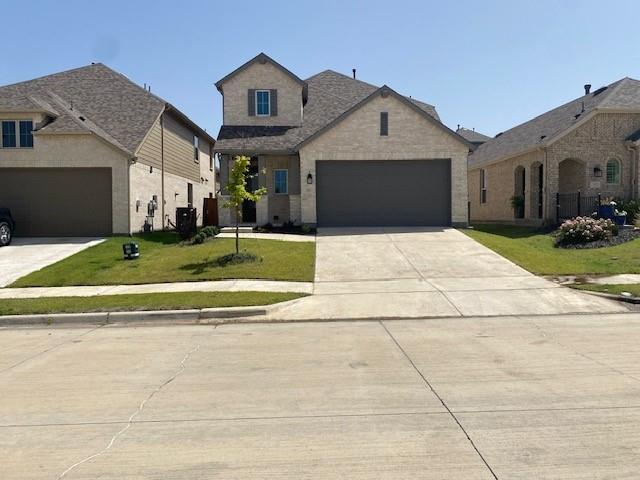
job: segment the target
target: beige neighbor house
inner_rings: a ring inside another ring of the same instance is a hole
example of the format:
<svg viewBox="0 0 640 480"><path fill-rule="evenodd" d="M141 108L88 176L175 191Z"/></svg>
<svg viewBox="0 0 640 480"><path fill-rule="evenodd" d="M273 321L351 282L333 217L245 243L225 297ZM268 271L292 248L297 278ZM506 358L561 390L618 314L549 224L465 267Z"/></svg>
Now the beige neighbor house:
<svg viewBox="0 0 640 480"><path fill-rule="evenodd" d="M11 209L17 225L16 235L63 236L125 234L142 231L146 222L157 230L175 221L175 207L193 205L201 212L204 198L215 195L214 165L212 153L215 140L173 106L101 63L6 86L0 87L0 205Z"/></svg>
<svg viewBox="0 0 640 480"><path fill-rule="evenodd" d="M233 155L251 156L251 169L256 175L250 187L266 186L268 194L257 203L244 202L242 220L248 224L280 224L287 223L326 226L361 226L466 225L468 220L466 167L470 143L441 123L434 107L399 94L387 86L377 87L330 70L325 71L303 80L264 54L260 54L215 84L223 96L223 123L215 149L221 156L220 184L223 188L220 204L224 204L224 189ZM221 224L230 224L236 219L229 209L221 208L219 214Z"/></svg>
<svg viewBox="0 0 640 480"><path fill-rule="evenodd" d="M470 214L472 222L499 222L535 224L554 223L564 218L590 214L595 211L599 197L637 198L639 181L640 119L640 81L628 77L591 92L591 85L585 85L585 94L578 98L511 129L480 145L469 158L469 182ZM513 209L510 201L514 196L524 199L524 206Z"/></svg>

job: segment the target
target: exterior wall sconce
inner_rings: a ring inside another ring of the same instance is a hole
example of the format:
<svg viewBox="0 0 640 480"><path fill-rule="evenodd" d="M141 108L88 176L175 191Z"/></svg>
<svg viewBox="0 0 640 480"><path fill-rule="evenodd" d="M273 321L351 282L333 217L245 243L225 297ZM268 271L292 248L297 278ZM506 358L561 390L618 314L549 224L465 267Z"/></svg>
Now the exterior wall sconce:
<svg viewBox="0 0 640 480"><path fill-rule="evenodd" d="M593 170L593 176L596 177L602 177L603 173L601 168L599 166L595 166Z"/></svg>
<svg viewBox="0 0 640 480"><path fill-rule="evenodd" d="M312 184L313 182L313 177L311 173L308 173L307 178L307 184Z"/></svg>

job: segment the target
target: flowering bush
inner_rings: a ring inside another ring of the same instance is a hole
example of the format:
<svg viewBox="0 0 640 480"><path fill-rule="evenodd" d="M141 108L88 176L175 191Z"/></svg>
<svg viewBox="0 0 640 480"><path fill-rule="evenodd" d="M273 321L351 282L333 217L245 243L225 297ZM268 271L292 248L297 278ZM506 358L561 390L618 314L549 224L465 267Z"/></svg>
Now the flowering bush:
<svg viewBox="0 0 640 480"><path fill-rule="evenodd" d="M617 226L609 219L596 219L588 217L577 217L573 219L565 221L560 227L557 237L557 244L579 244L608 239L612 236L617 234Z"/></svg>

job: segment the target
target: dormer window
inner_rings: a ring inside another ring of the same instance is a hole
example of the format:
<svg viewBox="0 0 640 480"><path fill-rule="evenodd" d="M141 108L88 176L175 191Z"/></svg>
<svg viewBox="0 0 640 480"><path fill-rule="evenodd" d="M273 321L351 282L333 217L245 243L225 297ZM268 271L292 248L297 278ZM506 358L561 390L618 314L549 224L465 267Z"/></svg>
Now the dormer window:
<svg viewBox="0 0 640 480"><path fill-rule="evenodd" d="M271 105L270 90L256 90L255 99L255 110L257 116L271 116Z"/></svg>

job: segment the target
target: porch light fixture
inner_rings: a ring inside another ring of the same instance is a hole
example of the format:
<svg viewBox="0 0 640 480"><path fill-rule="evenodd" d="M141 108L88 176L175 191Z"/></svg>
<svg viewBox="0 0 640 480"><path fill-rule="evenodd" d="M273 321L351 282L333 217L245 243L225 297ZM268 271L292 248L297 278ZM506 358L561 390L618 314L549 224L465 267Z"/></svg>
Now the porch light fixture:
<svg viewBox="0 0 640 480"><path fill-rule="evenodd" d="M313 182L313 177L311 173L309 172L307 176L307 184L312 184Z"/></svg>
<svg viewBox="0 0 640 480"><path fill-rule="evenodd" d="M593 176L596 177L602 177L603 175L602 169L598 166L595 166L593 170Z"/></svg>

